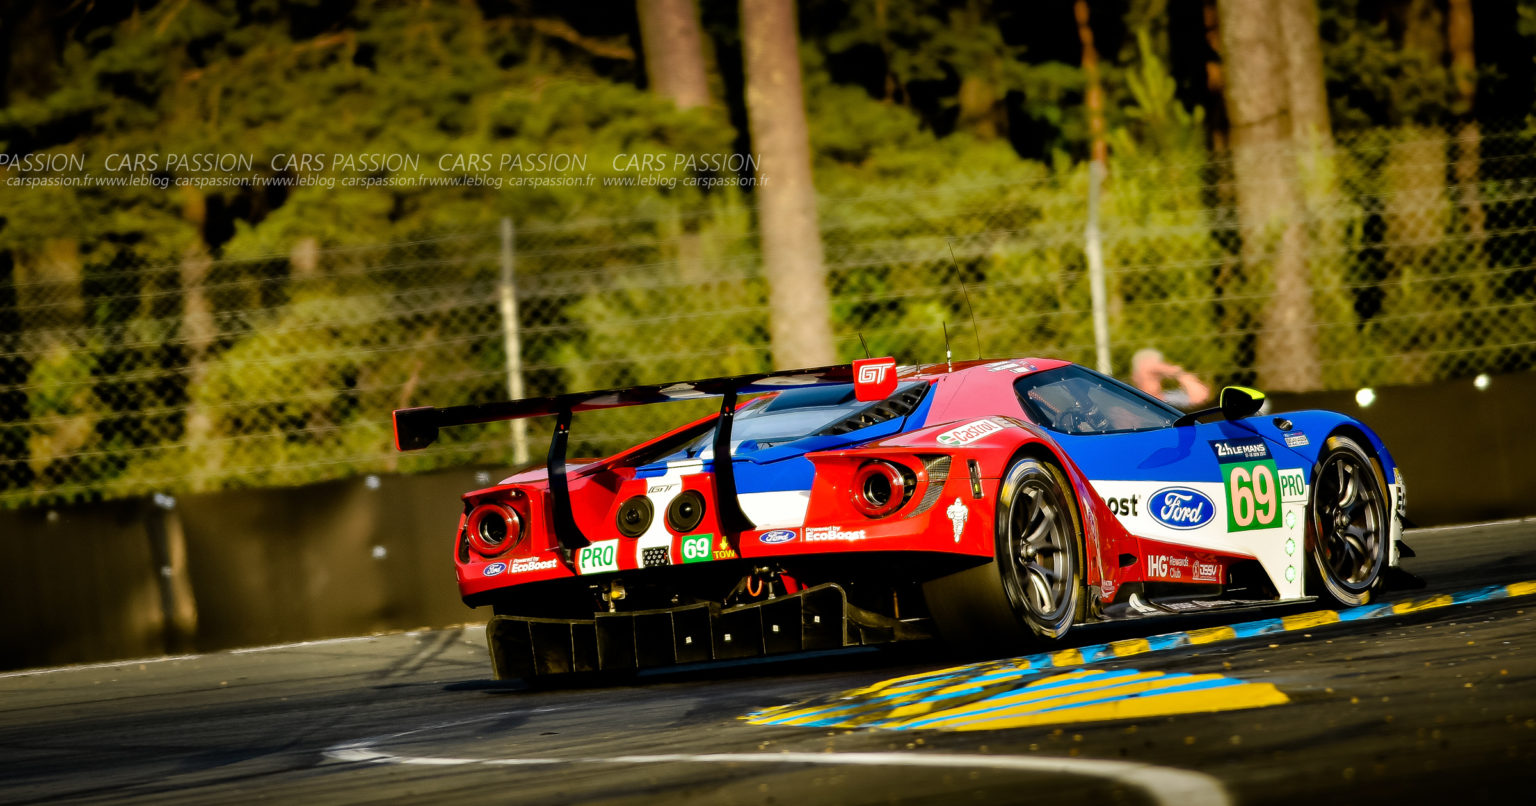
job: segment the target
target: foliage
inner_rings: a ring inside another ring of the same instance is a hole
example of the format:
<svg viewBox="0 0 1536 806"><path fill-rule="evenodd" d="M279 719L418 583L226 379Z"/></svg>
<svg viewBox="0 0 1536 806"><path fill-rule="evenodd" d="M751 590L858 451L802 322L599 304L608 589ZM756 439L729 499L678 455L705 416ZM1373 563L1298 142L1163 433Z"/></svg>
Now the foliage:
<svg viewBox="0 0 1536 806"><path fill-rule="evenodd" d="M729 11L706 9L717 62L718 105L684 112L637 85L639 65L623 40L628 1L555 11L541 3L176 0L109 11L78 3L56 12L57 60L47 80L9 73L0 118L0 150L68 155L245 153L262 179L319 179L338 171L284 163L285 155L423 154L417 173L438 181L484 174L436 155L565 154L585 159L593 185L500 188L470 182L363 186L40 187L0 197L0 493L4 504L311 481L367 472L509 462L508 429L500 424L452 430L432 453L392 455L385 413L396 406L491 401L507 396L499 221L512 219L522 363L528 395L766 369L769 320L752 193L731 187L607 185L635 174L614 164L616 155L749 153ZM844 360L872 351L924 362L971 352L1094 358L1084 240L1088 183L1082 73L1067 4L1020 6L983 0L802 4L802 67L837 348ZM1529 132L1485 139L1481 234L1472 232L1473 206L1445 187L1444 118L1451 90L1442 60L1403 46L1376 4L1344 0L1323 5L1324 48L1340 146L1325 187L1309 200L1314 300L1329 386L1415 381L1529 366L1533 308ZM1238 265L1229 162L1208 149L1210 119L1189 88L1205 80L1173 57L1167 0L1095 4L1112 158L1100 209L1115 365L1151 345L1215 381L1251 380L1252 341L1271 288ZM701 404L595 414L574 433L573 454L593 454L710 410ZM663 159L655 179L734 178ZM161 164L154 175L173 181L193 172ZM1522 0L1518 14L1531 35L1536 13ZM1492 311L1502 332L1477 331Z"/></svg>

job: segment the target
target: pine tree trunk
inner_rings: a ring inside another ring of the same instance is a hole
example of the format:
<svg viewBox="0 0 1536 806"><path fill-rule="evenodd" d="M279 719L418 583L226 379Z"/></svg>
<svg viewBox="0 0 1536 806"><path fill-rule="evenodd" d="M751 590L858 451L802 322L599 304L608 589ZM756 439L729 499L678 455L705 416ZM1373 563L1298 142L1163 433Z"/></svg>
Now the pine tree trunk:
<svg viewBox="0 0 1536 806"><path fill-rule="evenodd" d="M1307 244L1301 189L1295 178L1288 99L1289 94L1285 57L1273 6L1266 0L1220 0L1219 10L1227 79L1226 104L1230 121L1244 267L1249 282L1267 290L1271 296L1260 317L1255 359L1260 383L1270 388L1291 391L1313 390L1321 385L1306 256Z"/></svg>
<svg viewBox="0 0 1536 806"><path fill-rule="evenodd" d="M188 402L185 417L185 439L188 455L186 469L191 477L191 488L195 490L210 489L222 463L214 450L214 425L211 412L200 400L198 392L207 379L209 357L216 335L212 304L205 287L212 263L200 237L184 250L180 266L180 278L182 298L181 338L186 350ZM187 187L183 195L183 217L201 235L206 218L206 199L199 189Z"/></svg>
<svg viewBox="0 0 1536 806"><path fill-rule="evenodd" d="M83 269L78 242L70 239L49 239L34 253L15 254L14 274L22 350L31 365L29 412L44 422L34 423L28 443L32 476L45 488L85 482L84 470L72 456L82 450L91 439L95 423L93 387L80 381L89 375L94 356L86 352L86 345L79 334L86 324L83 291Z"/></svg>
<svg viewBox="0 0 1536 806"><path fill-rule="evenodd" d="M1460 230L1467 238L1458 263L1474 272L1486 269L1483 248L1486 237L1486 222L1479 186L1481 166L1480 153L1480 128L1475 115L1476 84L1477 80L1473 30L1473 13L1471 0L1450 0L1447 24L1447 40L1451 55L1451 67L1455 93L1453 109L1461 122L1456 133L1454 175L1458 191L1461 222ZM1475 305L1486 305L1490 300L1487 278L1479 276L1471 285L1472 298Z"/></svg>
<svg viewBox="0 0 1536 806"><path fill-rule="evenodd" d="M997 79L998 63L994 56L971 63L970 70L961 76L957 97L958 111L957 128L985 140L995 139L1006 132L1007 123L1005 111L1002 107ZM971 0L964 8L952 11L950 17L950 27L962 36L980 29L984 26L994 24L985 11L975 0Z"/></svg>
<svg viewBox="0 0 1536 806"><path fill-rule="evenodd" d="M1081 64L1086 81L1085 104L1088 114L1091 145L1091 159L1107 170L1107 149L1103 86L1100 74L1099 59L1090 22L1090 12L1087 0L1075 0L1074 11L1081 48Z"/></svg>
<svg viewBox="0 0 1536 806"><path fill-rule="evenodd" d="M1324 68L1320 42L1316 0L1274 0L1274 10L1279 19L1280 40L1284 56L1292 139L1296 146L1304 193L1309 211L1316 214L1319 206L1328 204L1335 182L1331 157L1332 135Z"/></svg>
<svg viewBox="0 0 1536 806"><path fill-rule="evenodd" d="M1278 16L1280 39L1283 52L1293 139L1302 144L1321 145L1331 141L1331 126L1320 37L1316 0L1274 0L1274 12Z"/></svg>
<svg viewBox="0 0 1536 806"><path fill-rule="evenodd" d="M957 96L958 109L957 128L969 132L979 138L986 140L996 139L1000 134L997 91L989 79L982 75L970 74L962 77Z"/></svg>
<svg viewBox="0 0 1536 806"><path fill-rule="evenodd" d="M759 201L760 236L771 311L770 331L775 365L782 368L831 364L837 359L831 333L831 316L816 209L807 123L804 105L795 11L792 0L742 0L741 17L751 149L758 158L756 195Z"/></svg>
<svg viewBox="0 0 1536 806"><path fill-rule="evenodd" d="M636 0L645 60L645 66L651 89L658 94L671 99L681 109L708 105L711 101L705 64L704 41L699 20L699 13L694 0Z"/></svg>
<svg viewBox="0 0 1536 806"><path fill-rule="evenodd" d="M1277 0L1274 7L1279 18L1280 41L1285 55L1291 130L1306 225L1307 247L1307 274L1311 284L1313 320L1345 323L1353 315L1345 286L1344 262L1339 258L1345 252L1347 205L1340 192L1318 20L1317 0ZM1314 336L1319 354L1330 355L1349 350L1355 342L1351 328L1330 328L1317 331Z"/></svg>

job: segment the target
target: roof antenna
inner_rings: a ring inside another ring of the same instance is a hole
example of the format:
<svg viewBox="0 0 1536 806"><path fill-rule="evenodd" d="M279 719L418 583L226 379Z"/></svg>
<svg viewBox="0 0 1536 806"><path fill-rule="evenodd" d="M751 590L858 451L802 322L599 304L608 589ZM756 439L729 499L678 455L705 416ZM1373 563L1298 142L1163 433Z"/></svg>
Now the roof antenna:
<svg viewBox="0 0 1536 806"><path fill-rule="evenodd" d="M871 357L867 344L861 332L858 334L861 344L861 345L865 354L865 358L868 359Z"/></svg>
<svg viewBox="0 0 1536 806"><path fill-rule="evenodd" d="M979 335L979 329L969 297L967 288L963 280L953 249L953 237L947 239L947 244L952 261L952 265L955 271L955 275L962 291L967 308L973 327L973 334L976 344L977 360L982 360L982 353Z"/></svg>
<svg viewBox="0 0 1536 806"><path fill-rule="evenodd" d="M941 321L941 325L943 328L946 351L945 350L946 363L948 371L952 372L953 370L951 358L951 352L949 339L947 331L947 323Z"/></svg>

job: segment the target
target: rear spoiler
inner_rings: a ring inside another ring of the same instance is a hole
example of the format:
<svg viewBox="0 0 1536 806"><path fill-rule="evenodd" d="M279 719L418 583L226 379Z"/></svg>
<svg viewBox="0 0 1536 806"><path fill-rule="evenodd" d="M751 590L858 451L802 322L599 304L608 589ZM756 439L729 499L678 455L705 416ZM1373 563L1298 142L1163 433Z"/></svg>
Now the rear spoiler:
<svg viewBox="0 0 1536 806"><path fill-rule="evenodd" d="M569 552L591 543L578 529L572 513L566 467L566 452L572 413L718 396L722 399L713 446L718 511L722 529L738 533L755 528L740 507L730 455L731 429L738 395L776 392L788 389L853 383L859 400L881 400L894 390L897 372L894 358L856 360L852 365L838 365L628 387L453 407L417 407L393 411L396 450L407 451L428 447L436 441L440 428L553 415L558 419L551 439L547 462L554 531L561 548Z"/></svg>

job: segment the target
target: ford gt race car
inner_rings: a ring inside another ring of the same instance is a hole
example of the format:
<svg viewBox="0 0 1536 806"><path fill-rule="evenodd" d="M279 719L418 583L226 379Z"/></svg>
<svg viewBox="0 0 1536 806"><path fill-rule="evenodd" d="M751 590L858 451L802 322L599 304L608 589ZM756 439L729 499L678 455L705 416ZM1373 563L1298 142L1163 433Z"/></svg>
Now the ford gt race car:
<svg viewBox="0 0 1536 806"><path fill-rule="evenodd" d="M1387 449L1367 426L1343 414L1315 410L1257 417L1264 395L1238 386L1222 390L1219 407L1187 414L1120 382L1070 362L1033 358L902 367L885 357L829 367L689 381L456 407L403 409L393 413L397 449L414 450L432 445L442 427L529 417L556 417L546 466L466 494L453 545L459 585L465 603L494 608L487 634L496 675L502 679L605 672L931 637L999 653L1064 636L1077 624L1321 598L1346 606L1368 602L1399 558L1405 503L1404 480ZM572 413L709 396L721 398L720 412L598 461L566 461Z"/></svg>

